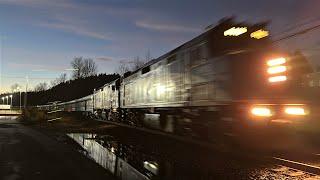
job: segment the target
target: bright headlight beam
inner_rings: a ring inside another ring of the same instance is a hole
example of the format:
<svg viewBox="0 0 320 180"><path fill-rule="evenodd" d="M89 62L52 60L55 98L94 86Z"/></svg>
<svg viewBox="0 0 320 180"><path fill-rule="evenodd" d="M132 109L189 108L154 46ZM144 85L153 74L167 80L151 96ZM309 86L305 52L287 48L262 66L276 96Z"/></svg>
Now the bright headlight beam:
<svg viewBox="0 0 320 180"><path fill-rule="evenodd" d="M268 36L269 34L269 32L265 30L261 29L259 30L258 30L254 32L253 31L250 35L251 38L260 39Z"/></svg>
<svg viewBox="0 0 320 180"><path fill-rule="evenodd" d="M251 113L256 116L267 117L272 116L271 110L269 108L265 107L254 107L251 109Z"/></svg>
<svg viewBox="0 0 320 180"><path fill-rule="evenodd" d="M269 80L269 82L274 83L272 82L277 82L286 81L287 79L287 77L285 76L273 76L275 77L271 77L267 80Z"/></svg>
<svg viewBox="0 0 320 180"><path fill-rule="evenodd" d="M271 74L281 73L286 71L287 70L286 66L272 66L274 67L269 67L267 70L268 73Z"/></svg>
<svg viewBox="0 0 320 180"><path fill-rule="evenodd" d="M272 59L268 61L267 62L268 67L269 66L273 66L280 65L286 63L286 59L282 57L280 58Z"/></svg>
<svg viewBox="0 0 320 180"><path fill-rule="evenodd" d="M247 27L233 27L229 29L225 31L224 32L224 36L238 36L247 32Z"/></svg>
<svg viewBox="0 0 320 180"><path fill-rule="evenodd" d="M285 109L285 113L291 115L306 115L305 109L302 107L286 107Z"/></svg>

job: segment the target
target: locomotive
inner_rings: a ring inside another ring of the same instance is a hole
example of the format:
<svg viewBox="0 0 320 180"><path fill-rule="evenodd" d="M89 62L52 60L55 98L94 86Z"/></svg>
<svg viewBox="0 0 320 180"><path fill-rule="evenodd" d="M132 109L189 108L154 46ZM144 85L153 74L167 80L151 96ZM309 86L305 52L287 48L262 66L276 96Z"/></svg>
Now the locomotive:
<svg viewBox="0 0 320 180"><path fill-rule="evenodd" d="M299 76L295 74L301 68L293 66L297 60L286 53L281 52L276 49L270 37L257 38L252 35L258 32L265 32L266 23L253 24L243 23L235 23L233 19L225 19L213 27L208 28L205 32L158 58L152 60L139 69L133 72L125 73L121 78L109 83L98 89L93 91L93 94L70 102L57 103L54 107L65 111L77 111L86 112L101 120L114 121L147 128L155 129L170 133L203 137L209 137L210 133L223 128L227 124L240 125L262 124L266 125L277 122L300 122L308 117L309 112L307 104L301 93ZM52 105L43 105L38 107L50 109Z"/></svg>

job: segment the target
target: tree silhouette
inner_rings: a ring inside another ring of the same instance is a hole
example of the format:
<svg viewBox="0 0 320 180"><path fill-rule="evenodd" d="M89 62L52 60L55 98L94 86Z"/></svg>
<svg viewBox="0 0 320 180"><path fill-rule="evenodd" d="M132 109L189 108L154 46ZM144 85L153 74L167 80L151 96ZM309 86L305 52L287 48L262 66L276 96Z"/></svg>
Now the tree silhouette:
<svg viewBox="0 0 320 180"><path fill-rule="evenodd" d="M43 91L32 92L28 92L28 106L33 106L37 105L46 104L49 102L60 101L64 102L76 99L92 94L94 89L97 89L110 82L120 77L118 74L98 74L100 75L96 75L83 78L73 79L59 84L47 90ZM16 105L17 105L18 101L17 101L12 102Z"/></svg>
<svg viewBox="0 0 320 180"><path fill-rule="evenodd" d="M97 73L97 68L98 70L96 63L91 58L75 57L71 63L71 66L73 71L72 78L75 79L87 77L96 75Z"/></svg>
<svg viewBox="0 0 320 180"><path fill-rule="evenodd" d="M44 91L48 89L48 84L46 82L42 82L38 84L34 87L34 91L37 92Z"/></svg>

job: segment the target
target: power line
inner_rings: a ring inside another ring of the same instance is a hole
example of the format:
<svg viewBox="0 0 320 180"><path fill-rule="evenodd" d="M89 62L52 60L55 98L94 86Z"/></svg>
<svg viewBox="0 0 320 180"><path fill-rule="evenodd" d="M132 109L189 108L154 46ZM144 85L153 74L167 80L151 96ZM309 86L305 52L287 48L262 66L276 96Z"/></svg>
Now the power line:
<svg viewBox="0 0 320 180"><path fill-rule="evenodd" d="M295 23L297 24L293 25L292 26L285 29L280 32L274 34L274 36L278 36L289 32L301 27L305 26L314 22L320 21L320 17L315 17L317 18L308 19L310 20L299 22L301 23Z"/></svg>
<svg viewBox="0 0 320 180"><path fill-rule="evenodd" d="M316 25L312 27L307 28L294 33L281 38L273 41L273 43L275 43L288 39L301 35L305 34L309 32L317 29L320 28L320 24Z"/></svg>

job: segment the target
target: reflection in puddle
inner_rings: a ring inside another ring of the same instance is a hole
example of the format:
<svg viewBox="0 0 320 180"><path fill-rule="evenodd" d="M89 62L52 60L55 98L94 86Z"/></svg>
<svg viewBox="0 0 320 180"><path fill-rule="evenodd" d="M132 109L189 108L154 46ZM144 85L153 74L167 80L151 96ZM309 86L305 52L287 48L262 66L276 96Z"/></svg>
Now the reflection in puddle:
<svg viewBox="0 0 320 180"><path fill-rule="evenodd" d="M157 162L145 160L141 162L136 162L130 157L132 152L128 151L126 147L113 140L112 136L104 136L100 137L95 134L67 134L74 140L85 149L87 155L91 158L97 163L103 167L108 170L118 178L124 180L144 180L150 179L158 174L158 166ZM130 158L132 161L133 166L129 164ZM138 167L133 167L134 164Z"/></svg>
<svg viewBox="0 0 320 180"><path fill-rule="evenodd" d="M182 155L188 150L186 149L176 151L180 153L171 156L167 156L173 152L165 152L169 149L163 148L157 152L143 145L139 145L138 143L132 143L128 144L122 143L109 135L73 133L67 135L78 143L84 150L84 154L106 169L119 179L124 180L138 180L161 179L236 179L267 179L278 176L268 168L260 169L255 164L248 169L243 166L244 161L236 162L231 156L231 159L218 155L212 158L213 154L210 150L211 155L205 154L196 151L188 152L186 156ZM195 161L192 159L200 159L204 161Z"/></svg>

